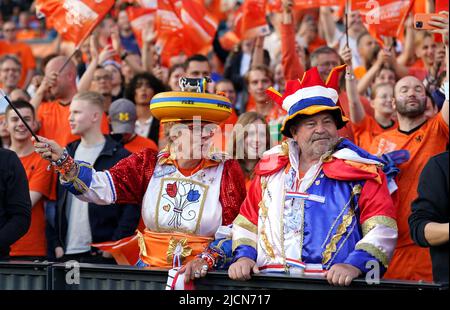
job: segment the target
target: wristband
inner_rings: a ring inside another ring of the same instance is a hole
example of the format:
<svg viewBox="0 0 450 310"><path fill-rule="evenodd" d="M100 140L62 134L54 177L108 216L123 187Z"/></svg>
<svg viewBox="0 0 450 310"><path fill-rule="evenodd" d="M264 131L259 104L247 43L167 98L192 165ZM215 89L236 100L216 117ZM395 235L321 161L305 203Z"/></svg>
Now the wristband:
<svg viewBox="0 0 450 310"><path fill-rule="evenodd" d="M68 157L68 153L66 149L64 149L63 153L59 159L55 161L52 161L52 165L59 167L66 161Z"/></svg>
<svg viewBox="0 0 450 310"><path fill-rule="evenodd" d="M59 166L55 166L55 170L64 176L68 174L76 165L75 161L74 160L71 156L67 156L66 160L60 165Z"/></svg>

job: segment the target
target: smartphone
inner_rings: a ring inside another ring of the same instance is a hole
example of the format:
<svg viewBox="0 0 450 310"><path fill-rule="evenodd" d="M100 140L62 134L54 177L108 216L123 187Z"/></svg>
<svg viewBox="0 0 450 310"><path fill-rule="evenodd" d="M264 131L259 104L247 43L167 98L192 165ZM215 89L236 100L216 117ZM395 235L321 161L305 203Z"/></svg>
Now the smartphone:
<svg viewBox="0 0 450 310"><path fill-rule="evenodd" d="M441 15L437 13L419 13L414 15L414 28L417 29L424 30L428 30L439 29L434 26L429 24L428 22L430 21L432 16L440 16L446 18L446 16L445 15Z"/></svg>

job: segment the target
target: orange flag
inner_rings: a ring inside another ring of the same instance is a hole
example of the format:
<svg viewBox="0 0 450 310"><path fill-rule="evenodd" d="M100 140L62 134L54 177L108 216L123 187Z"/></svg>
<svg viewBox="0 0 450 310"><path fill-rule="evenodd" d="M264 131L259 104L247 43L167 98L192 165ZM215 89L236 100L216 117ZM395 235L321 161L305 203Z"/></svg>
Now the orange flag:
<svg viewBox="0 0 450 310"><path fill-rule="evenodd" d="M403 32L405 20L411 8L413 1L409 0L378 0L379 5L363 13L363 20L370 34L383 46L385 36L386 37L398 37Z"/></svg>
<svg viewBox="0 0 450 310"><path fill-rule="evenodd" d="M74 43L77 48L88 37L95 27L99 24L114 5L114 0L67 0L63 1L55 0L36 0L36 10L38 15L45 15L48 26L54 28L61 35L63 39Z"/></svg>
<svg viewBox="0 0 450 310"><path fill-rule="evenodd" d="M115 259L118 265L128 265L135 266L139 258L140 249L139 246L139 239L138 234L131 236L121 239L117 241L111 241L91 244L92 246L97 248L102 251L110 253Z"/></svg>
<svg viewBox="0 0 450 310"><path fill-rule="evenodd" d="M323 6L339 6L344 1L342 0L294 0L294 5L296 9L302 9L317 8Z"/></svg>
<svg viewBox="0 0 450 310"><path fill-rule="evenodd" d="M130 6L126 8L126 12L134 34L139 47L142 49L142 30L147 27L152 27L154 22L156 9Z"/></svg>
<svg viewBox="0 0 450 310"><path fill-rule="evenodd" d="M183 25L176 11L174 4L172 0L157 0L157 7L155 23L155 30L157 33L156 49L161 59L162 64L169 68L170 58L184 52L183 37Z"/></svg>
<svg viewBox="0 0 450 310"><path fill-rule="evenodd" d="M266 0L245 0L242 6L242 19L240 22L239 36L243 39L247 39L252 38L259 36L264 36L269 34L270 30L266 20L265 7L266 9Z"/></svg>
<svg viewBox="0 0 450 310"><path fill-rule="evenodd" d="M217 28L217 22L209 14L200 0L158 0L158 7L156 13L155 29L157 32L157 38L156 47L161 57L162 64L165 66L169 65L171 57L184 53L187 57L197 53L203 53L210 48Z"/></svg>
<svg viewBox="0 0 450 310"><path fill-rule="evenodd" d="M346 0L294 0L294 9L298 10L314 8L318 8L322 6L340 6L344 5L345 1ZM282 4L281 0L267 0L267 8L269 12L280 12L282 8Z"/></svg>
<svg viewBox="0 0 450 310"><path fill-rule="evenodd" d="M449 4L448 0L436 0L435 5L435 12L438 13L442 11L446 11L449 12Z"/></svg>
<svg viewBox="0 0 450 310"><path fill-rule="evenodd" d="M223 34L219 39L221 45L225 50L230 50L242 40L249 39L269 34L270 30L265 17L266 7L268 11L277 10L277 0L273 1L269 0L268 4L266 0L246 0L239 8L235 10L233 20L233 29Z"/></svg>
<svg viewBox="0 0 450 310"><path fill-rule="evenodd" d="M218 24L217 22L207 10L202 2L198 0L181 0L182 5L180 11L180 15L185 34L190 41L192 52L196 53L205 49L211 46Z"/></svg>

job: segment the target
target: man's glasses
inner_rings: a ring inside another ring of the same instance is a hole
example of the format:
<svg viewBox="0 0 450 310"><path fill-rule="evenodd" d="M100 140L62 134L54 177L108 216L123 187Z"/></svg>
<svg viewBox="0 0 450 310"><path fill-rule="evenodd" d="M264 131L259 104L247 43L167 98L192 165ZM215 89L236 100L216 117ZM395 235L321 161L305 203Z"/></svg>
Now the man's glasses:
<svg viewBox="0 0 450 310"><path fill-rule="evenodd" d="M1 71L4 72L10 72L8 71L16 73L20 72L20 69L16 68L2 68Z"/></svg>

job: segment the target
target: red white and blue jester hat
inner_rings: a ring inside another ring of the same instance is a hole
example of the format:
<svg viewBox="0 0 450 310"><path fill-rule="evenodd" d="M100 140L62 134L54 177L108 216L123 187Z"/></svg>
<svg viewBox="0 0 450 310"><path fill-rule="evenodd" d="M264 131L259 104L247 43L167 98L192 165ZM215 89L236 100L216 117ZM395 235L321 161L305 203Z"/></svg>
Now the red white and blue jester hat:
<svg viewBox="0 0 450 310"><path fill-rule="evenodd" d="M325 111L330 111L336 121L337 128L341 129L349 120L344 116L339 104L338 96L339 90L339 73L345 69L345 65L333 68L325 83L321 78L316 66L304 73L302 79L293 80L287 81L284 95L282 95L274 89L272 87L266 90L267 94L288 113L282 125L281 132L287 137L292 138L290 127L298 121L298 117L305 116L310 116Z"/></svg>

